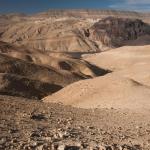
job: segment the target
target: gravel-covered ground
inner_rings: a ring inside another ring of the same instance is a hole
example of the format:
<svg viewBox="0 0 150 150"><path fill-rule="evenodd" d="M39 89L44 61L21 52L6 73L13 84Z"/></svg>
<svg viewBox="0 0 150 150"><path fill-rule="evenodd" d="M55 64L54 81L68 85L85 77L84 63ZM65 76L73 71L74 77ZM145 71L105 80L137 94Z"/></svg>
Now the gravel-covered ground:
<svg viewBox="0 0 150 150"><path fill-rule="evenodd" d="M129 110L103 109L82 109L74 108L70 106L64 106L60 104L47 104L33 100L29 100L21 98L4 96L0 96L0 149L5 150L28 150L32 149L39 150L76 150L80 149L89 150L150 150L150 122L149 111L142 111L132 112Z"/></svg>

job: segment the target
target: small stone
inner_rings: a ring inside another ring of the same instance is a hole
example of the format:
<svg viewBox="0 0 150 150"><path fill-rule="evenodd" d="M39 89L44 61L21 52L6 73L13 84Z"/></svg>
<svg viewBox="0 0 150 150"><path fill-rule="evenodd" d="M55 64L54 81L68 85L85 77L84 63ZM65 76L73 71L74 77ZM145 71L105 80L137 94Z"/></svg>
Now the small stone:
<svg viewBox="0 0 150 150"><path fill-rule="evenodd" d="M54 139L58 139L58 137L59 139L58 134L55 134L53 135Z"/></svg>
<svg viewBox="0 0 150 150"><path fill-rule="evenodd" d="M50 137L43 137L42 140L48 141L52 141L52 138Z"/></svg>
<svg viewBox="0 0 150 150"><path fill-rule="evenodd" d="M94 129L94 127L92 126L87 126L87 129Z"/></svg>
<svg viewBox="0 0 150 150"><path fill-rule="evenodd" d="M2 138L0 141L0 145L2 145L6 143L6 138Z"/></svg>
<svg viewBox="0 0 150 150"><path fill-rule="evenodd" d="M80 150L80 147L76 146L65 146L65 149L63 150Z"/></svg>
<svg viewBox="0 0 150 150"><path fill-rule="evenodd" d="M17 139L13 139L11 142L13 143L17 143L18 142Z"/></svg>
<svg viewBox="0 0 150 150"><path fill-rule="evenodd" d="M32 120L41 121L42 120L46 120L46 116L45 118L44 114L33 114L31 117Z"/></svg>
<svg viewBox="0 0 150 150"><path fill-rule="evenodd" d="M103 135L106 134L106 131L101 131L102 136Z"/></svg>
<svg viewBox="0 0 150 150"><path fill-rule="evenodd" d="M36 150L43 150L43 147L45 146L41 145L37 147L36 146Z"/></svg>
<svg viewBox="0 0 150 150"><path fill-rule="evenodd" d="M65 150L65 145L60 145L57 150Z"/></svg>
<svg viewBox="0 0 150 150"><path fill-rule="evenodd" d="M106 150L106 147L104 146L99 146L99 150Z"/></svg>
<svg viewBox="0 0 150 150"><path fill-rule="evenodd" d="M41 135L39 133L33 132L30 137L40 137Z"/></svg>
<svg viewBox="0 0 150 150"><path fill-rule="evenodd" d="M30 143L31 148L32 147L36 147L37 146L37 142L35 141L34 141Z"/></svg>
<svg viewBox="0 0 150 150"><path fill-rule="evenodd" d="M63 131L65 132L58 132L59 137L61 138L65 138L69 137L69 133L66 132L68 131Z"/></svg>
<svg viewBox="0 0 150 150"><path fill-rule="evenodd" d="M58 150L59 145L57 144L52 144L51 147L52 150Z"/></svg>

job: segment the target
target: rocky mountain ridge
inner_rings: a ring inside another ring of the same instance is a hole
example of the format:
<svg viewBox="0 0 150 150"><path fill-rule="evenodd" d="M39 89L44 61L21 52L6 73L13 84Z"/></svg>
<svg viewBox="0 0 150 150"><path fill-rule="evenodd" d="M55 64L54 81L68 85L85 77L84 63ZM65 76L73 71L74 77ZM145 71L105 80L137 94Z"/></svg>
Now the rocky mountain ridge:
<svg viewBox="0 0 150 150"><path fill-rule="evenodd" d="M34 16L45 17L53 17L55 18L62 17L66 16L65 17L69 16L67 17L83 18L88 18L99 19L100 17L113 16L121 17L142 18L149 18L149 13L144 13L128 11L107 10L95 9L50 9L50 10L36 14L32 15Z"/></svg>

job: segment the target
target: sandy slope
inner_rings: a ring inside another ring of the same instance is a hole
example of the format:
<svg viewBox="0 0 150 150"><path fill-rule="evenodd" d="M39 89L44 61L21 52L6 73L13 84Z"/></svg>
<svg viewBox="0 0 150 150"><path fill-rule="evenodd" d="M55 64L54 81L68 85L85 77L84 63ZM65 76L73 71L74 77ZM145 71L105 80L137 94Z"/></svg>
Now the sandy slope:
<svg viewBox="0 0 150 150"><path fill-rule="evenodd" d="M90 61L90 62L102 67L108 68L114 71L118 71L118 70L127 68L132 65L139 63L149 63L150 53L150 45L147 45L143 46L125 46L118 48L114 49L101 53L90 55L86 55L82 56L87 60Z"/></svg>
<svg viewBox="0 0 150 150"><path fill-rule="evenodd" d="M150 69L150 45L146 45L148 46L126 46L112 50L100 54L92 55L85 56L85 59L92 63L93 63L104 68L107 68L113 71L117 75L115 76L119 75L121 76L130 78L147 85L150 85L150 73L149 75Z"/></svg>
<svg viewBox="0 0 150 150"><path fill-rule="evenodd" d="M61 102L65 104L84 108L100 107L105 108L112 108L110 107L117 108L128 108L132 109L143 108L149 108L150 106L149 100L150 96L150 88L142 85L139 83L133 80L113 75L107 75L103 77L98 77L94 79L83 81L78 82L71 85L65 88L49 97L45 98L45 101L50 102Z"/></svg>
<svg viewBox="0 0 150 150"><path fill-rule="evenodd" d="M104 107L109 108L111 107L116 108L128 108L132 109L143 108L150 108L150 102L149 104L150 98L149 76L150 52L150 46L142 46L140 47L124 47L105 52L91 56L85 56L86 60L87 60L99 66L113 70L114 72L109 74L102 77L98 77L90 80L81 81L68 86L56 93L51 96L45 98L44 100L47 102L61 102L65 104L85 108L97 107L104 108Z"/></svg>

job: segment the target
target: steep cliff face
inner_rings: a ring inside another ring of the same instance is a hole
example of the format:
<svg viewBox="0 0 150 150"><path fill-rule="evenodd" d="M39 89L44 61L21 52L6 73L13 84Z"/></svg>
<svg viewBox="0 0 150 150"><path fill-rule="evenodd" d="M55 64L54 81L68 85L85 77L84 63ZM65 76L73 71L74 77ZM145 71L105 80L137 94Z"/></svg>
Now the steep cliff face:
<svg viewBox="0 0 150 150"><path fill-rule="evenodd" d="M150 26L147 24L138 19L129 19L121 18L109 17L104 19L103 19L93 25L90 29L90 38L95 41L101 45L108 47L118 47L124 45L124 42L130 40L134 40L141 36L145 35L150 34Z"/></svg>

